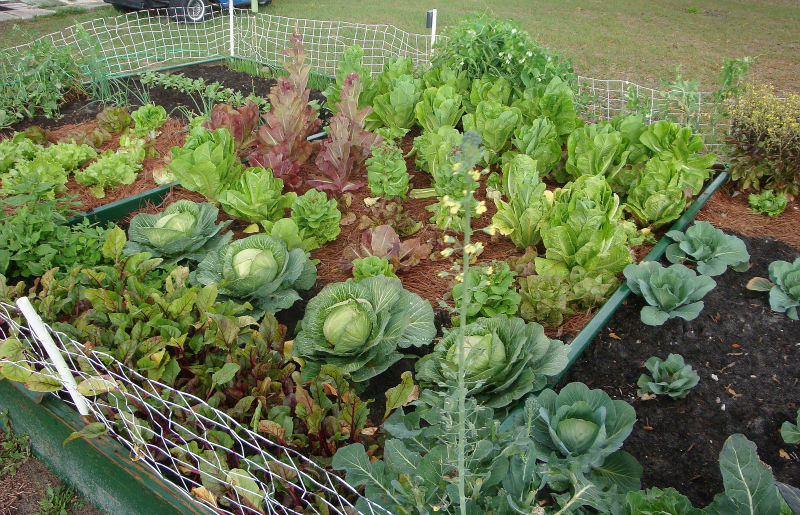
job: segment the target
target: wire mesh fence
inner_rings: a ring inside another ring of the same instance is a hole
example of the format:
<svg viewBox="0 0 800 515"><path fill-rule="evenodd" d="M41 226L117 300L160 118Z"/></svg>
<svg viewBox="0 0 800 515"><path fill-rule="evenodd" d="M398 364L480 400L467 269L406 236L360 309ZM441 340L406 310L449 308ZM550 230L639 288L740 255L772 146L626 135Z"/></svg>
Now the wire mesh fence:
<svg viewBox="0 0 800 515"><path fill-rule="evenodd" d="M105 426L109 433L129 449L132 459L140 461L162 477L170 479L183 494L218 513L272 514L331 513L344 515L355 513L355 502L360 499L358 513L383 514L387 511L363 498L341 478L294 450L283 446L244 426L225 413L206 404L204 400L143 376L107 354L90 349L46 325L79 388L86 395L90 416ZM0 302L0 338L5 341L13 339L20 343L21 352L14 358L0 356L0 367L20 367L33 374L31 380L43 384L64 384L43 345L31 329L16 306ZM64 391L54 394L74 406ZM303 512L292 507L303 505Z"/></svg>

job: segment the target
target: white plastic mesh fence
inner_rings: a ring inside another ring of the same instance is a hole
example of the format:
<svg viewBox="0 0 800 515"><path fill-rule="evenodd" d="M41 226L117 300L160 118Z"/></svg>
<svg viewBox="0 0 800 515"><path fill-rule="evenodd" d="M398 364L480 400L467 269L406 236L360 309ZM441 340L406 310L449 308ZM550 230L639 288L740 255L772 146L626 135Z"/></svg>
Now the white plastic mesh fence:
<svg viewBox="0 0 800 515"><path fill-rule="evenodd" d="M77 383L93 377L94 392L104 392L87 398L91 416L103 424L130 452L132 459L139 460L161 476L170 479L184 495L218 513L272 514L333 513L342 515L355 513L355 501L361 497L337 475L333 474L296 451L280 445L245 427L221 411L209 406L201 399L145 377L106 354L92 350L47 326ZM59 381L55 366L48 360L47 353L15 306L0 302L0 339L17 338L24 348L24 359L11 360L0 358L0 366L32 367L43 382ZM235 463L235 468L248 470L255 480L256 488L244 485L233 487L236 478L231 476L231 463ZM364 498L359 505L359 513L382 514L388 512ZM201 492L203 488L220 496L216 505L212 506ZM300 512L289 506L303 505L305 510ZM69 397L62 391L60 397L70 404Z"/></svg>
<svg viewBox="0 0 800 515"><path fill-rule="evenodd" d="M194 24L175 23L170 17L167 9L158 9L87 21L39 38L53 43L57 48L68 48L74 55L102 61L110 74L122 74L212 58L233 56L276 66L284 61L282 51L289 46L289 38L295 31L301 33L314 72L332 76L345 49L355 44L364 48L364 63L374 73L380 72L387 61L394 57L408 57L417 65L427 65L431 56L431 36L410 33L389 25L291 18L249 11L245 9L234 9L233 48L231 53L231 29L227 10L215 10L205 22ZM580 108L589 120L603 120L628 112L642 113L649 121L668 119L690 125L705 138L711 148L718 147L727 127L710 92L661 91L624 80L609 80L578 76L576 82ZM14 54L35 43L28 43L6 51L7 59L13 59ZM438 43L445 40L445 36L438 36Z"/></svg>

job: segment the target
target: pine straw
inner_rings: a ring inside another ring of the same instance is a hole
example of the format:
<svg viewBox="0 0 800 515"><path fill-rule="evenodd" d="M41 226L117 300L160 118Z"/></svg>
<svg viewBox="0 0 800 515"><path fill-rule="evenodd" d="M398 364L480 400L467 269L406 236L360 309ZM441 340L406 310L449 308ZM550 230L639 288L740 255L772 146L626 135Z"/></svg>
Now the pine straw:
<svg viewBox="0 0 800 515"><path fill-rule="evenodd" d="M698 214L696 219L706 221L718 228L730 230L746 236L755 237L770 237L784 242L800 250L800 200L796 199L789 202L784 212L773 218L766 215L753 212L749 207L747 194L739 194L733 197L727 190L718 190L707 202Z"/></svg>
<svg viewBox="0 0 800 515"><path fill-rule="evenodd" d="M107 190L105 196L99 199L92 195L88 187L78 184L75 180L74 175L71 175L66 185L68 195L76 195L80 210L86 212L107 204L150 190L158 186L153 178L153 172L165 166L169 159L170 150L172 146L182 146L185 140L185 134L181 132L184 124L178 120L169 117L160 129L161 134L151 143L157 157L146 159L142 164L142 169L134 183L127 185L121 185ZM65 125L51 131L50 139L53 143L60 137L72 131L79 130L92 130L97 128L97 121L93 120L85 123ZM116 151L119 147L119 135L113 135L111 139L103 144L98 151L112 150Z"/></svg>
<svg viewBox="0 0 800 515"><path fill-rule="evenodd" d="M0 480L0 515L12 514L17 512L17 508L16 504L21 498L34 492L33 487L22 480L11 475L8 475Z"/></svg>

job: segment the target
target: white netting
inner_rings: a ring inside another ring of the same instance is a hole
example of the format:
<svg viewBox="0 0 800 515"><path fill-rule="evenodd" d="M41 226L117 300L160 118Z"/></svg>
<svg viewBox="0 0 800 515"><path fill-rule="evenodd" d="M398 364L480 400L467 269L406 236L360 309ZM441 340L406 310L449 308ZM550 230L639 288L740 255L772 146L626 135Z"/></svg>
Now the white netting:
<svg viewBox="0 0 800 515"><path fill-rule="evenodd" d="M42 37L60 48L69 48L72 54L102 60L110 74L122 74L219 57L237 57L277 66L284 61L283 50L289 46L289 37L296 31L302 34L313 72L332 76L345 49L355 44L364 48L364 63L374 73L380 72L387 61L393 57L408 57L417 65L427 65L431 55L431 36L409 33L390 25L372 24L290 18L259 13L244 9L234 9L232 46L230 20L227 10L214 10L206 22L194 24L175 23L170 17L167 8L131 13L114 17L94 19ZM712 148L717 147L727 127L711 94L707 92L660 91L623 80L608 80L578 76L576 83L580 106L587 118L594 120L609 119L618 114L634 112L642 114L650 121L668 119L690 125L705 138ZM8 59L13 59L14 51L23 51L31 43L7 50Z"/></svg>
<svg viewBox="0 0 800 515"><path fill-rule="evenodd" d="M113 395L104 394L87 398L91 416L105 425L111 434L130 450L132 458L141 461L162 477L169 478L183 494L201 504L208 505L198 488L218 483L226 492L214 508L218 513L278 513L283 514L318 513L353 514L359 494L337 475L329 472L298 452L275 443L239 423L223 412L209 406L201 399L145 377L104 353L93 351L64 334L47 327L78 384L89 377L102 378L116 385ZM0 358L0 364L32 365L37 374L48 382L59 376L47 353L15 306L0 302L0 339L17 338L26 349L24 360L12 361ZM249 470L254 477L264 506L257 510L241 490L230 486L230 462L238 463L237 468ZM364 498L359 513L388 513ZM302 513L284 505L299 503L306 507ZM283 496L291 496L293 503L282 503ZM228 458L223 464L215 450ZM69 396L60 395L69 404Z"/></svg>

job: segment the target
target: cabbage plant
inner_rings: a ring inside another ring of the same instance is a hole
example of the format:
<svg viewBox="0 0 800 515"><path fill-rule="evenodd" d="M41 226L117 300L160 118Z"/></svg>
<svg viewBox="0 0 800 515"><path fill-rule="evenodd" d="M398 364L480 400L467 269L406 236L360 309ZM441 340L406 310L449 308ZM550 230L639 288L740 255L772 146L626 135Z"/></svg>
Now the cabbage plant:
<svg viewBox="0 0 800 515"><path fill-rule="evenodd" d="M288 251L285 243L280 239L263 234L258 234L232 242L207 255L199 264L193 275L194 282L204 285L216 284L220 295L239 302L249 302L256 314L273 313L291 307L300 297L297 290L306 290L311 288L316 280L316 269L304 250L298 248Z"/></svg>
<svg viewBox="0 0 800 515"><path fill-rule="evenodd" d="M654 356L649 358L645 363L645 367L651 375L642 374L637 383L640 395L649 394L666 395L673 399L681 399L687 396L690 389L696 386L699 381L699 377L692 367L684 362L684 358L678 354L670 353L666 360Z"/></svg>
<svg viewBox="0 0 800 515"><path fill-rule="evenodd" d="M548 377L558 375L567 366L569 348L560 341L546 337L542 326L536 323L525 323L522 319L499 315L492 318L481 318L464 327L465 340L462 347L469 395L476 398L483 405L495 408L502 408L526 394L544 388ZM416 364L417 378L424 387L440 384L451 385L457 381L459 357L458 339L461 333L459 329L452 329L436 345L432 353L421 358Z"/></svg>
<svg viewBox="0 0 800 515"><path fill-rule="evenodd" d="M628 285L632 292L643 297L649 305L643 307L640 314L642 322L648 325L661 325L669 319L679 317L689 321L694 320L700 313L704 305L702 298L717 285L710 276L700 275L683 265L677 264L665 268L657 262L647 261L636 265L628 265L623 271Z"/></svg>
<svg viewBox="0 0 800 515"><path fill-rule="evenodd" d="M770 308L774 311L786 314L791 320L798 320L798 307L800 307L800 256L791 263L780 260L769 263L769 274L770 280L758 277L751 279L747 285L748 289L756 291L769 291Z"/></svg>
<svg viewBox="0 0 800 515"><path fill-rule="evenodd" d="M399 279L382 276L375 276L356 281L329 284L308 303L300 331L294 340L293 353L305 361L302 371L303 380L309 380L318 374L322 365L331 364L349 374L354 382L365 381L385 371L402 357L397 348L418 347L429 344L436 334L431 305L418 296L404 289Z"/></svg>
<svg viewBox="0 0 800 515"><path fill-rule="evenodd" d="M195 203L188 200L178 200L158 214L150 214L140 213L132 218L128 231L128 240L123 251L129 255L147 252L154 257L163 259L161 267L169 267L180 262L199 262L210 252L215 251L230 240L231 233L221 233L232 221L216 224L218 209L208 203Z"/></svg>
<svg viewBox="0 0 800 515"><path fill-rule="evenodd" d="M550 453L549 464L553 468L560 462L579 469L585 473L594 468L615 468L603 466L612 463L619 466L615 472L618 477L626 476L638 479L642 469L630 455L619 450L631 432L636 419L634 408L622 400L613 400L601 389L590 389L583 383L573 382L563 387L559 393L547 388L537 396L530 396L525 404L523 417L530 429L530 436Z"/></svg>
<svg viewBox="0 0 800 515"><path fill-rule="evenodd" d="M746 271L749 267L749 254L743 241L735 236L728 235L704 221L697 221L684 232L678 231L670 231L665 235L675 242L667 247L665 256L672 263L689 261L694 262L699 273L711 276L716 276L725 272L728 266L739 272Z"/></svg>

